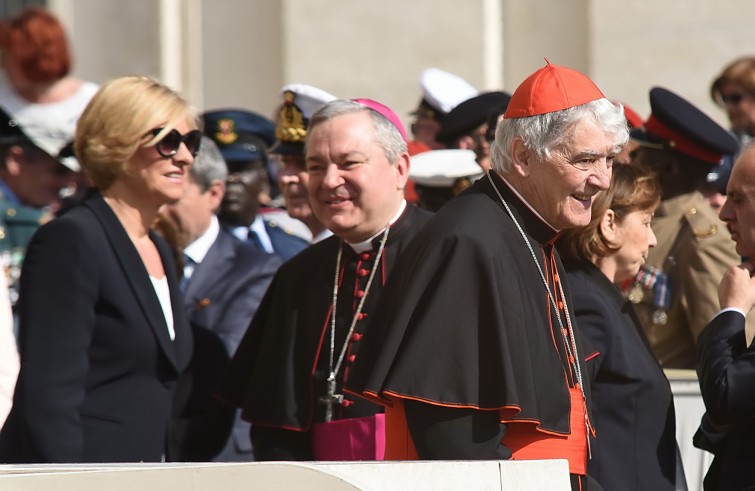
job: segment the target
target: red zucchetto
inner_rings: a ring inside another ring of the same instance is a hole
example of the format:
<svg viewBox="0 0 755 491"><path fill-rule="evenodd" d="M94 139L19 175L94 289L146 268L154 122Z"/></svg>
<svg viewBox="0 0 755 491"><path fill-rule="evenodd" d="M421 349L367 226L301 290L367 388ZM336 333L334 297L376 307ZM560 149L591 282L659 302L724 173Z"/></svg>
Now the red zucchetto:
<svg viewBox="0 0 755 491"><path fill-rule="evenodd" d="M522 82L514 93L503 118L516 118L533 116L562 110L591 102L605 97L599 88L587 77L578 71L565 67L551 64L546 57L546 66L536 71Z"/></svg>

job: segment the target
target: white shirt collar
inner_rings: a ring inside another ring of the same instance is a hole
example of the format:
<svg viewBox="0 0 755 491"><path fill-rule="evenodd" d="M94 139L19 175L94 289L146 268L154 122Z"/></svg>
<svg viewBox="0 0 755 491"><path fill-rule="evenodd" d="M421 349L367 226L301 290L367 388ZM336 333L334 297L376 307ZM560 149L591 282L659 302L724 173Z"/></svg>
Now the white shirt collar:
<svg viewBox="0 0 755 491"><path fill-rule="evenodd" d="M359 242L354 244L347 242L355 252L359 253L366 252L372 250L373 246L372 241L384 232L385 228L384 228L369 238L364 241ZM393 224L401 216L405 209L407 205L405 198L401 203L401 204L397 212L394 216L389 223L389 226Z"/></svg>
<svg viewBox="0 0 755 491"><path fill-rule="evenodd" d="M311 244L314 244L319 242L333 235L332 231L329 230L329 229L325 229L319 233L311 239Z"/></svg>
<svg viewBox="0 0 755 491"><path fill-rule="evenodd" d="M188 256L195 262L198 264L202 262L207 253L216 240L220 229L217 217L214 214L211 218L210 224L207 230L195 240L185 247L184 253Z"/></svg>

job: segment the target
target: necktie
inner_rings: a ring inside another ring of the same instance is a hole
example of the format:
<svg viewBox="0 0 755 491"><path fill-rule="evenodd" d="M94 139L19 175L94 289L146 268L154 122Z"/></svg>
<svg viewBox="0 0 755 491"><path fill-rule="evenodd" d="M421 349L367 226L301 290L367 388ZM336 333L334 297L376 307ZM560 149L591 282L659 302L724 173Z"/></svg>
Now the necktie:
<svg viewBox="0 0 755 491"><path fill-rule="evenodd" d="M260 251L266 252L265 251L265 249L258 235L255 231L251 230L250 230L248 234L247 241L248 243L252 244Z"/></svg>
<svg viewBox="0 0 755 491"><path fill-rule="evenodd" d="M184 262L183 275L181 279L180 286L182 292L186 291L189 282L197 263L190 257L184 253L183 258Z"/></svg>

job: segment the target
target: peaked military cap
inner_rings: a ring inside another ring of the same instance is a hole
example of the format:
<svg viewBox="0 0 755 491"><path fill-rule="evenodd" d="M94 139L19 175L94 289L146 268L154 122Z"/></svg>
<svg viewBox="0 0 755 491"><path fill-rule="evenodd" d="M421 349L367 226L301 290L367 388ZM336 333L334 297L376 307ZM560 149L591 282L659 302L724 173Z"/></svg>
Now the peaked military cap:
<svg viewBox="0 0 755 491"><path fill-rule="evenodd" d="M477 163L475 151L463 149L440 149L421 153L412 157L410 169L410 177L415 185L415 191L418 195L420 206L435 212L448 201L466 189L475 181L485 174L483 170Z"/></svg>
<svg viewBox="0 0 755 491"><path fill-rule="evenodd" d="M642 117L632 108L625 103L621 102L625 116L627 120L628 125L630 129L642 128L644 124ZM612 102L616 103L619 101L614 101Z"/></svg>
<svg viewBox="0 0 755 491"><path fill-rule="evenodd" d="M462 102L479 94L478 90L462 78L454 74L438 68L428 68L423 71L420 77L420 85L422 93L422 99L418 107L411 115L433 118L440 121L445 115Z"/></svg>
<svg viewBox="0 0 755 491"><path fill-rule="evenodd" d="M279 111L276 132L277 143L269 152L286 155L304 155L304 144L310 119L315 112L326 103L336 99L335 96L325 91L307 84L290 84L283 87L281 91L282 102Z"/></svg>
<svg viewBox="0 0 755 491"><path fill-rule="evenodd" d="M510 95L502 91L494 91L480 94L459 104L442 119L440 129L436 137L437 141L448 143L459 137L467 134L490 119L493 115L497 116L505 112L511 99Z"/></svg>
<svg viewBox="0 0 755 491"><path fill-rule="evenodd" d="M227 109L205 112L202 116L204 127L204 133L209 137L214 140L226 161L248 161L261 160L266 161L267 150L275 141L275 124L267 118L251 111L236 109Z"/></svg>
<svg viewBox="0 0 755 491"><path fill-rule="evenodd" d="M633 131L632 137L640 143L660 144L707 163L714 164L719 164L724 155L734 154L738 148L737 140L729 132L700 110L682 97L662 87L653 87L650 92L651 115L644 125L644 131Z"/></svg>
<svg viewBox="0 0 755 491"><path fill-rule="evenodd" d="M439 149L421 153L411 157L410 176L418 185L433 187L452 187L460 179L476 180L485 173L476 160L476 155L474 151L465 149Z"/></svg>
<svg viewBox="0 0 755 491"><path fill-rule="evenodd" d="M72 171L76 172L80 171L80 164L73 154L73 136L56 128L50 127L43 122L39 124L23 128L17 120L0 108L0 143L16 143L27 142L35 146Z"/></svg>

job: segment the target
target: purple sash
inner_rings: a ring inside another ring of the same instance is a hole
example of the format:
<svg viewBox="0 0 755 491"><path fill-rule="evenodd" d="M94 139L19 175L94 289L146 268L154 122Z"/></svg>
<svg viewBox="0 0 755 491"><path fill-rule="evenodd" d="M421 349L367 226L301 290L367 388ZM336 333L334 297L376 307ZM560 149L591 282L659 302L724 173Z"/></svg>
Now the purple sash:
<svg viewBox="0 0 755 491"><path fill-rule="evenodd" d="M311 434L313 454L316 461L349 461L372 460L383 460L385 452L385 415L380 413L367 417L346 419L329 422L314 423Z"/></svg>

